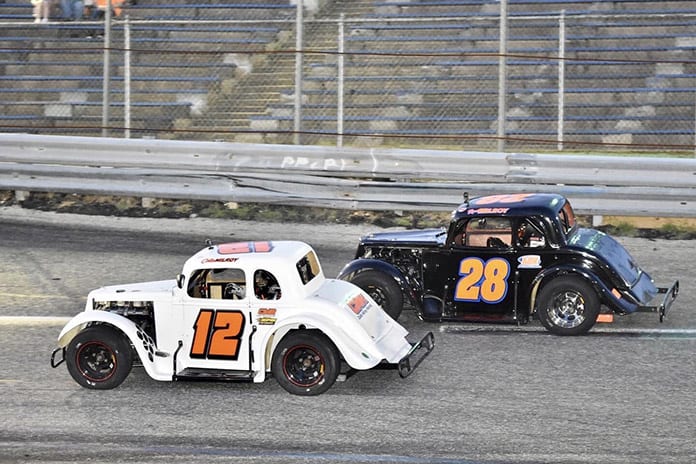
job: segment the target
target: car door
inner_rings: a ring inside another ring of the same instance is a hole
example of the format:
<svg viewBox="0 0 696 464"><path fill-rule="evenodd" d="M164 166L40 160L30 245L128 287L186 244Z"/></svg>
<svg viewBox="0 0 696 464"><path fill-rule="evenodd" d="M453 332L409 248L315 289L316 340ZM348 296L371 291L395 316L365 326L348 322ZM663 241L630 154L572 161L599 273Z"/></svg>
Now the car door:
<svg viewBox="0 0 696 464"><path fill-rule="evenodd" d="M198 269L191 276L182 308L183 345L179 351L177 364L179 371L187 369L204 370L250 371L250 352L248 340L252 332L251 327L249 284L247 276L243 269L233 268Z"/></svg>
<svg viewBox="0 0 696 464"><path fill-rule="evenodd" d="M510 318L514 316L515 300L515 273L518 265L512 232L511 219L504 217L482 217L468 220L460 225L460 232L453 243L441 252L437 259L439 268L435 280L445 283L442 294L444 305L444 319L481 320L492 320ZM437 285L431 278L430 285Z"/></svg>

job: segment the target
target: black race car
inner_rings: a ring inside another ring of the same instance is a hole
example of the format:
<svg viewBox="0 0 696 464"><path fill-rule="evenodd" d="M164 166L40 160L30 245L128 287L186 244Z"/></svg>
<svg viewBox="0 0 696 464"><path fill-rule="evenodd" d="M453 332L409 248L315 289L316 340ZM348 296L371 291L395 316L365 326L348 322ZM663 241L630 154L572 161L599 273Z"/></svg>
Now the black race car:
<svg viewBox="0 0 696 464"><path fill-rule="evenodd" d="M536 316L550 332L561 335L585 334L598 320L612 320L614 314L622 315L637 312L657 312L661 323L679 292L678 280L668 287L656 287L651 277L637 265L625 248L610 236L598 230L578 227L570 202L558 194L513 194L486 196L467 200L454 211L448 228L370 234L362 238L354 261L347 264L338 277L350 281L367 291L394 319L398 318L405 303L412 305L421 319L428 321L510 322L524 325Z"/></svg>

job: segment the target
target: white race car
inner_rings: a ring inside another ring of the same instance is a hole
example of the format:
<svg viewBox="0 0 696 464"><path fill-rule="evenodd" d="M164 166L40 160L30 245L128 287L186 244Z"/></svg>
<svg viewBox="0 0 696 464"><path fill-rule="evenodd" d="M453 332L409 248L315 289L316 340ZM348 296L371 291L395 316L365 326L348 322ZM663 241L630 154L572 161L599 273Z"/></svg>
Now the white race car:
<svg viewBox="0 0 696 464"><path fill-rule="evenodd" d="M69 321L60 333L58 345L51 358L52 368L65 361L71 375L83 388L110 389L122 383L138 357L145 370L154 380L169 381L191 378L264 381L269 371L288 392L300 395L317 395L329 389L342 371L342 362L351 371L369 369L381 364L393 365L402 377L409 375L434 347L432 332L414 344L407 340L407 330L385 313L368 294L349 282L325 278L315 253L307 243L292 241L262 241L211 244L187 260L180 275L174 280L102 287L89 293L85 309Z"/></svg>

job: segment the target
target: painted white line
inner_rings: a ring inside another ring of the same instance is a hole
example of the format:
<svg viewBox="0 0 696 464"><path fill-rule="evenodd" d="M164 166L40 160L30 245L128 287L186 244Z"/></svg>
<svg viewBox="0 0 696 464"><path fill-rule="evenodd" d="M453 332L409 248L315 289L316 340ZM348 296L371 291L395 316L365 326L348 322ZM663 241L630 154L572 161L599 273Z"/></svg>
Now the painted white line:
<svg viewBox="0 0 696 464"><path fill-rule="evenodd" d="M68 317L35 316L34 316L0 316L0 326L59 326L64 325L72 318Z"/></svg>
<svg viewBox="0 0 696 464"><path fill-rule="evenodd" d="M61 295L52 295L30 294L24 294L10 293L0 292L0 297L12 298L35 299L70 299L72 298L67 296Z"/></svg>
<svg viewBox="0 0 696 464"><path fill-rule="evenodd" d="M547 332L545 328L532 326L501 326L499 325L482 327L478 325L453 325L443 325L439 327L439 333L542 333ZM696 328L672 329L646 328L623 328L595 327L590 330L589 335L593 334L611 334L634 335L654 335L667 336L671 335L680 336L696 336Z"/></svg>
<svg viewBox="0 0 696 464"><path fill-rule="evenodd" d="M648 335L652 334L667 335L696 335L696 329L684 328L686 329L670 329L648 328L610 328L594 328L588 333L608 333L631 334L644 334Z"/></svg>

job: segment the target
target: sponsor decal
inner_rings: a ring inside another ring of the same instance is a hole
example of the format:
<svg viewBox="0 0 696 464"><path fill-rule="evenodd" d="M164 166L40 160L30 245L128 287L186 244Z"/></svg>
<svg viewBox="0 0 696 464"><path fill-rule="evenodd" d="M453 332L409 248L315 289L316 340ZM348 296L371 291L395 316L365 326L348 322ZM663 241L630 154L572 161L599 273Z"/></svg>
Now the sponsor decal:
<svg viewBox="0 0 696 464"><path fill-rule="evenodd" d="M360 320L368 310L370 306L369 302L362 293L358 293L349 299L346 304L356 315Z"/></svg>
<svg viewBox="0 0 696 464"><path fill-rule="evenodd" d="M523 255L518 258L518 262L519 264L518 269L537 269L541 268L541 259L540 255Z"/></svg>
<svg viewBox="0 0 696 464"><path fill-rule="evenodd" d="M276 308L259 308L257 312L257 320L258 324L263 325L273 325L277 322L276 313Z"/></svg>

